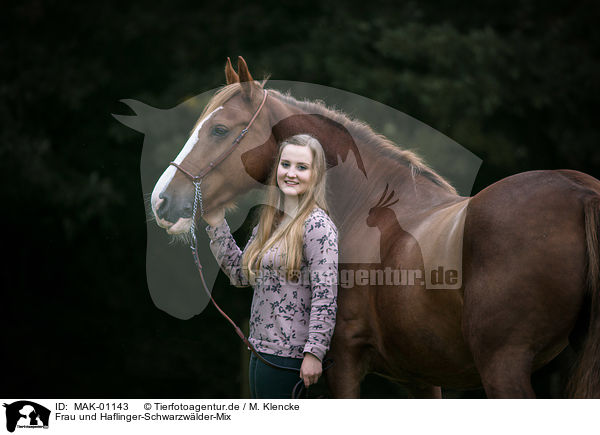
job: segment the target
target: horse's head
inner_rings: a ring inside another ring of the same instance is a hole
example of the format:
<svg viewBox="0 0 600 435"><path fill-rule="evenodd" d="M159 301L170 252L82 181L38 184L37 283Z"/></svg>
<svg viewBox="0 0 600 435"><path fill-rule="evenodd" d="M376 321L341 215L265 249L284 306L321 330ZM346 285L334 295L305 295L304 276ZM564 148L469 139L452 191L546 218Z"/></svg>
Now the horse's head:
<svg viewBox="0 0 600 435"><path fill-rule="evenodd" d="M225 69L227 85L215 94L196 123L188 140L174 161L176 166L170 165L158 180L151 197L152 210L158 224L172 234L179 234L189 231L191 225L195 191L191 176L202 176L201 188L204 212L209 212L214 209L231 207L238 196L264 181L273 165L276 148L266 107L262 105L267 91L258 83L253 80L242 57L238 59L239 75L235 72L228 57ZM250 127L241 141L235 141L250 123Z"/></svg>
<svg viewBox="0 0 600 435"><path fill-rule="evenodd" d="M398 202L400 200L391 201L394 196L395 192L392 190L386 198L386 196L388 189L387 183L384 191L376 205L370 209L366 222L369 227L375 227L391 218L395 219L395 215L393 211L389 207Z"/></svg>

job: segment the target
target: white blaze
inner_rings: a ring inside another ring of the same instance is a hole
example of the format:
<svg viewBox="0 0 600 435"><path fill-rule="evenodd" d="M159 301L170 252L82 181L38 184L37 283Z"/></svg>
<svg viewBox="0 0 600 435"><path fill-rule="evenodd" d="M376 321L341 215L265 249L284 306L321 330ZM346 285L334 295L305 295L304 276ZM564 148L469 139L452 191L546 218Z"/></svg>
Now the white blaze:
<svg viewBox="0 0 600 435"><path fill-rule="evenodd" d="M174 166L170 165L168 167L159 179L153 190L151 197L151 201L152 209L158 221L158 216L156 216L157 210L157 205L159 201L159 196L167 187L172 180L177 170ZM204 118L193 131L183 148L173 162L180 164L192 150L198 139L198 133L205 122L209 119L219 110L224 106L220 106Z"/></svg>

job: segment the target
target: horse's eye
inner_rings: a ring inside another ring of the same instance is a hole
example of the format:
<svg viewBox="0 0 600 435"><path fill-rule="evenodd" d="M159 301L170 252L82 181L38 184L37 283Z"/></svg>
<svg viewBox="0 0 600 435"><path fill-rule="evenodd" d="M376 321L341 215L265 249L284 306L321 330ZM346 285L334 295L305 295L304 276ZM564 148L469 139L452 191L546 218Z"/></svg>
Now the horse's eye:
<svg viewBox="0 0 600 435"><path fill-rule="evenodd" d="M222 137L228 134L229 131L228 128L223 125L217 125L212 128L212 135L220 137Z"/></svg>

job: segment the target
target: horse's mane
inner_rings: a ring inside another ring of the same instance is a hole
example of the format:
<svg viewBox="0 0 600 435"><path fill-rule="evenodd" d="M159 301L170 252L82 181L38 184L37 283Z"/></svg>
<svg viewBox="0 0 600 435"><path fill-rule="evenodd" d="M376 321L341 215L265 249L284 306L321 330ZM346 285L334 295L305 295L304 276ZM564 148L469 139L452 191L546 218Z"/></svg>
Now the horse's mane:
<svg viewBox="0 0 600 435"><path fill-rule="evenodd" d="M359 120L352 119L344 112L326 107L324 103L319 101L302 100L298 100L291 96L289 92L284 94L270 88L269 93L289 104L296 106L309 113L316 113L324 116L338 123L348 130L353 138L357 139L378 152L382 156L388 157L398 161L408 166L413 176L420 174L451 193L457 193L454 187L450 185L447 181L426 164L418 155L411 151L402 149L397 145L381 134L375 133L369 125Z"/></svg>
<svg viewBox="0 0 600 435"><path fill-rule="evenodd" d="M320 114L338 123L348 130L351 135L376 151L379 155L393 159L407 166L414 177L420 174L442 188L449 192L456 194L456 189L441 176L426 164L418 155L411 151L403 149L381 134L375 133L369 125L359 120L352 119L344 112L327 107L322 101L298 100L289 93L284 94L274 89L269 89L269 94L289 104L298 107L308 113ZM241 90L239 83L236 83L222 87L214 96L204 110L198 122L218 107L222 105ZM263 87L266 80L262 83Z"/></svg>

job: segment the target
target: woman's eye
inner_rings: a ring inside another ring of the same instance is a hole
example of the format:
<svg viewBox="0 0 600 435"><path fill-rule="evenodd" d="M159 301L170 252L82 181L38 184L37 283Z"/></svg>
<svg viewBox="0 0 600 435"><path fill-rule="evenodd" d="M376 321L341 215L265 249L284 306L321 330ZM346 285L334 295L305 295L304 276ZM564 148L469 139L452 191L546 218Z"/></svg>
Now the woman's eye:
<svg viewBox="0 0 600 435"><path fill-rule="evenodd" d="M308 168L306 167L307 166L302 165L298 166L298 169L301 170L305 170Z"/></svg>
<svg viewBox="0 0 600 435"><path fill-rule="evenodd" d="M226 126L221 125L217 125L213 127L212 131L212 135L221 137L227 135L227 134L229 131Z"/></svg>
<svg viewBox="0 0 600 435"><path fill-rule="evenodd" d="M285 168L289 167L289 163L285 162L281 162L281 166Z"/></svg>

